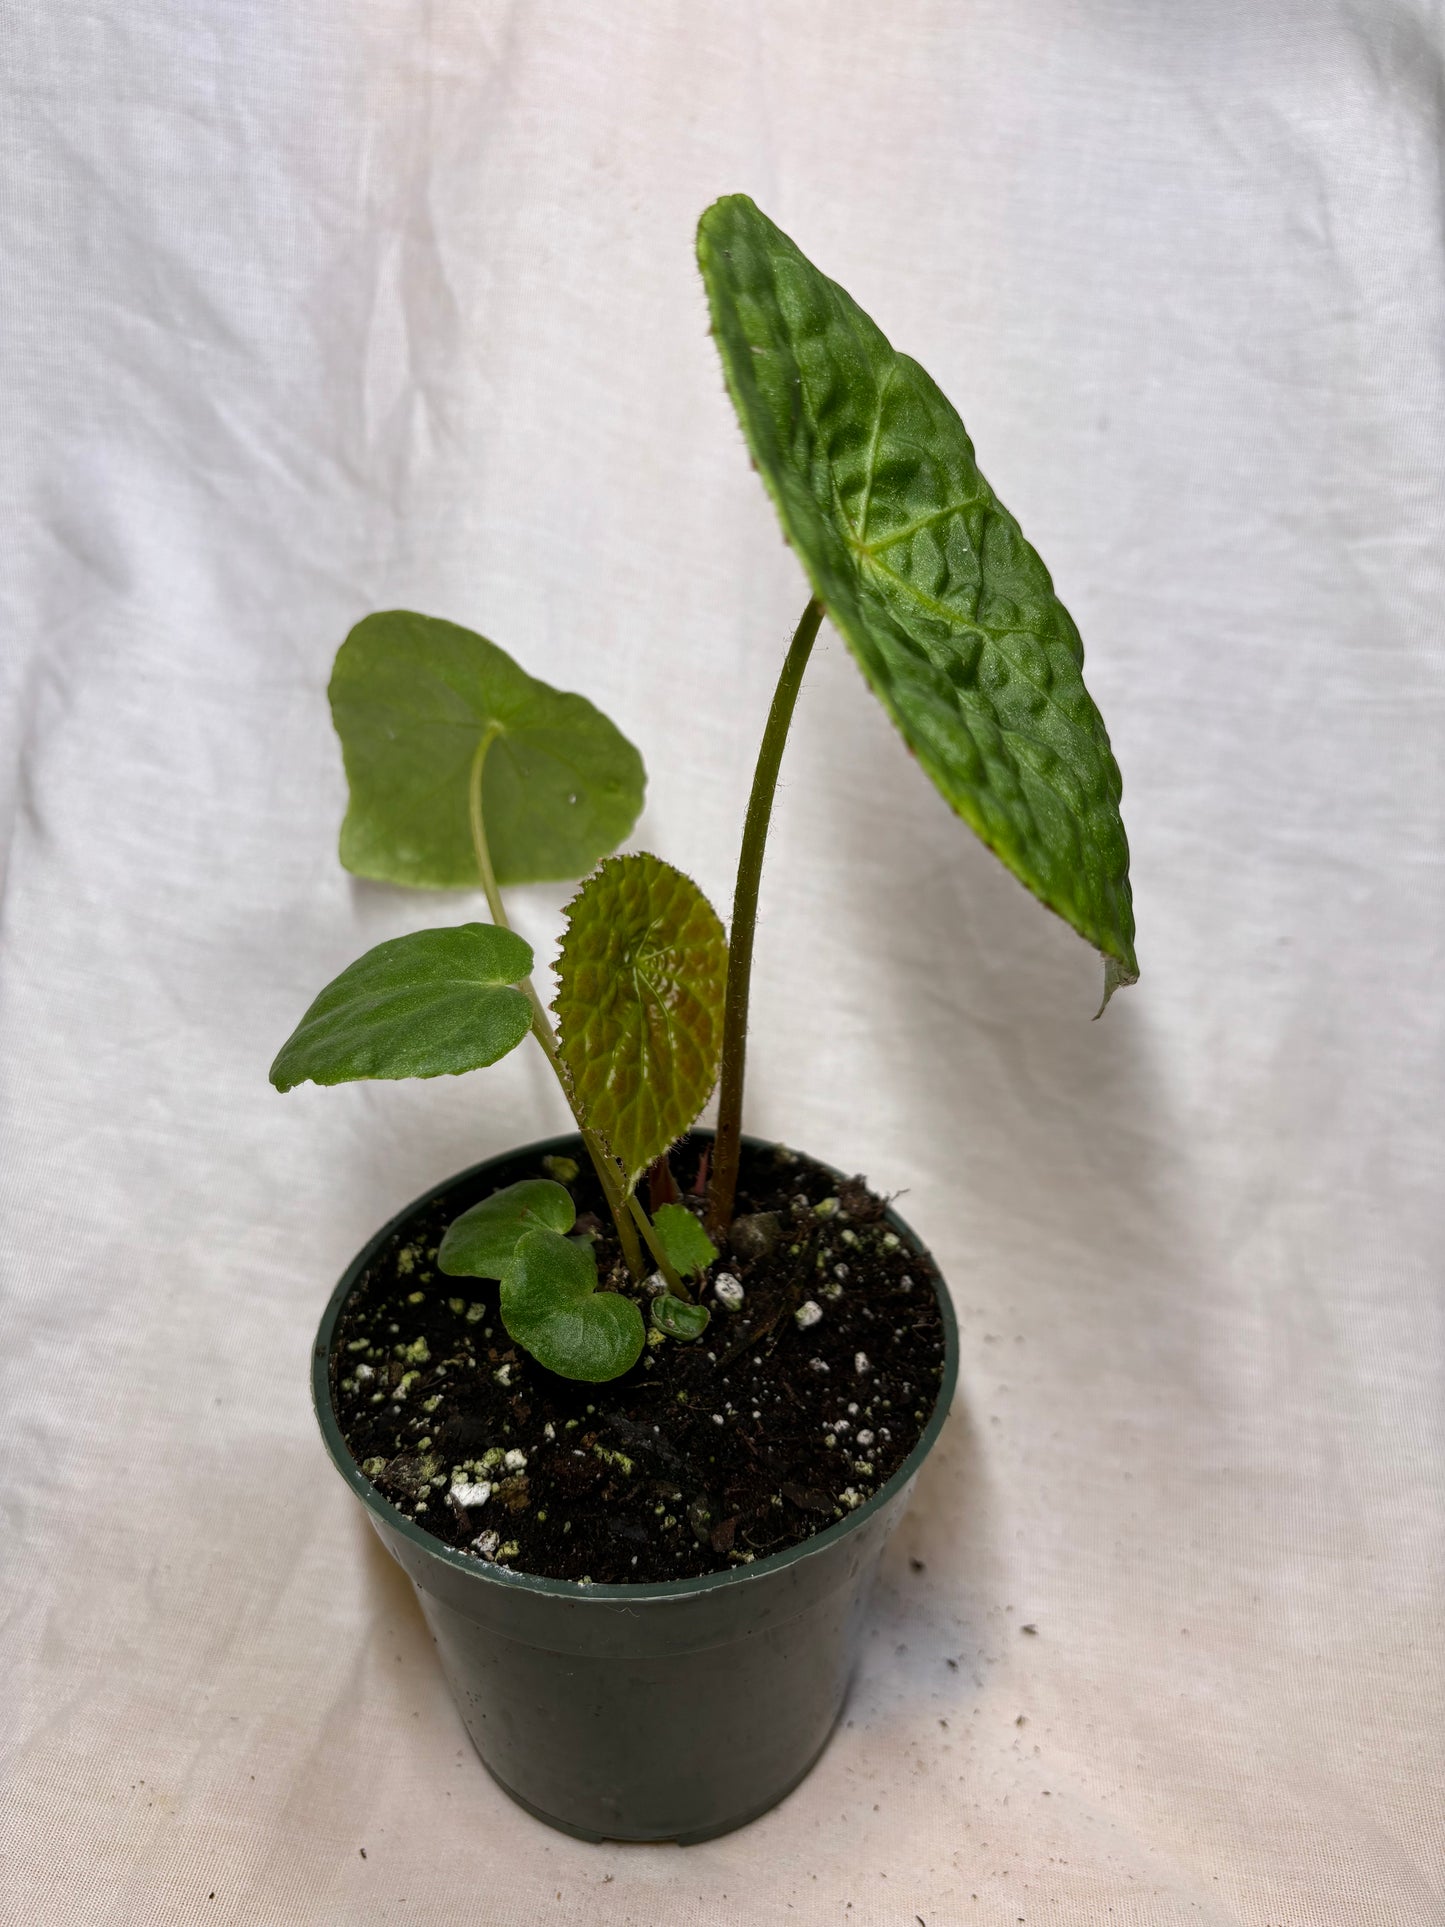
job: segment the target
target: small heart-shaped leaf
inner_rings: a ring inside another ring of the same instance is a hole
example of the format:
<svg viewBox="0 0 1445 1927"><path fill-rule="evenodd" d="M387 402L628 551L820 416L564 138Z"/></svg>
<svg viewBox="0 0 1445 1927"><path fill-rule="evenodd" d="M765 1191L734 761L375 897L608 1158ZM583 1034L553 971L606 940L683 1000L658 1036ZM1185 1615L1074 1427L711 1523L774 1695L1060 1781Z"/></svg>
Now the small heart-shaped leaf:
<svg viewBox="0 0 1445 1927"><path fill-rule="evenodd" d="M1024 884L1104 953L1107 991L1137 979L1127 843L1119 811L1121 783L1103 721L1082 680L1082 641L1041 560L978 469L971 442L954 407L920 366L897 350L843 289L825 277L745 195L732 195L710 206L699 223L698 255L728 387L753 458L817 596L892 719L940 793Z"/></svg>
<svg viewBox="0 0 1445 1927"><path fill-rule="evenodd" d="M622 1163L631 1186L694 1121L717 1079L728 952L720 921L695 883L650 853L609 859L589 878L568 908L568 926L557 968L560 1053L584 1117Z"/></svg>
<svg viewBox="0 0 1445 1927"><path fill-rule="evenodd" d="M671 1203L660 1206L653 1216L653 1225L663 1249L675 1270L684 1275L700 1273L718 1257L718 1250L697 1218L684 1205Z"/></svg>
<svg viewBox="0 0 1445 1927"><path fill-rule="evenodd" d="M526 1179L503 1188L459 1216L447 1229L438 1250L437 1265L447 1275L502 1279L511 1263L518 1240L528 1231L543 1228L567 1234L575 1222L575 1206L569 1193L560 1185L544 1179Z"/></svg>
<svg viewBox="0 0 1445 1927"><path fill-rule="evenodd" d="M710 1323L710 1314L706 1306L681 1299L671 1292L661 1292L652 1299L650 1311L652 1324L666 1335L678 1341L691 1341L700 1337Z"/></svg>
<svg viewBox="0 0 1445 1927"><path fill-rule="evenodd" d="M524 993L512 987L531 973L533 958L530 946L512 932L489 924L474 924L419 931L379 944L347 968L317 996L271 1066L270 1081L283 1092L308 1079L324 1086L359 1079L389 1079L463 1073L495 1062L519 1043L530 1027L530 1007Z"/></svg>
<svg viewBox="0 0 1445 1927"><path fill-rule="evenodd" d="M411 612L395 611L368 616L352 630L337 655L329 692L350 792L341 838L341 861L355 874L419 887L476 887L479 872L470 825L470 782L474 759L483 753L481 802L492 863L499 884L571 880L584 874L627 836L640 810L645 780L641 756L591 702L530 677L503 649L463 627Z"/></svg>
<svg viewBox="0 0 1445 1927"><path fill-rule="evenodd" d="M597 1264L590 1244L575 1242L555 1230L542 1228L526 1231L518 1241L500 1289L501 1318L510 1336L546 1368L574 1381L603 1382L617 1377L637 1362L646 1334L637 1303L617 1293L597 1291Z"/></svg>

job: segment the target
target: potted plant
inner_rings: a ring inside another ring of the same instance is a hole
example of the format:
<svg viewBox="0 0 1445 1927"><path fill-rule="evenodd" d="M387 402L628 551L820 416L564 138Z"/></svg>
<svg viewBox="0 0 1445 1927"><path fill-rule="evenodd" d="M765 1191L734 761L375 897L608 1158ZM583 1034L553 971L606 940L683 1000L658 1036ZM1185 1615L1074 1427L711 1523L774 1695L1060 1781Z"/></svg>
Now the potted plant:
<svg viewBox="0 0 1445 1927"><path fill-rule="evenodd" d="M316 1407L330 1454L414 1584L481 1758L512 1795L550 1822L590 1838L697 1839L739 1824L774 1803L808 1770L836 1720L857 1646L860 1610L883 1543L944 1420L955 1382L956 1334L945 1287L917 1237L864 1183L741 1133L748 997L760 876L776 777L802 673L826 612L937 790L1021 881L1103 953L1107 997L1137 976L1119 774L1081 674L1082 646L1041 562L979 472L964 427L943 394L744 196L730 196L702 215L697 248L725 377L752 455L811 585L765 728L743 832L728 945L719 918L690 879L650 854L613 855L639 813L645 776L637 751L586 699L538 683L490 641L450 624L403 612L366 618L340 648L329 692L350 786L340 857L353 873L406 885L483 889L490 920L419 931L375 947L321 991L274 1062L275 1086L471 1072L533 1038L556 1074L578 1128L449 1178L379 1231L351 1266L326 1311L313 1355ZM550 1012L532 985L533 951L508 925L504 887L575 877ZM720 1075L717 1133L693 1128Z"/></svg>

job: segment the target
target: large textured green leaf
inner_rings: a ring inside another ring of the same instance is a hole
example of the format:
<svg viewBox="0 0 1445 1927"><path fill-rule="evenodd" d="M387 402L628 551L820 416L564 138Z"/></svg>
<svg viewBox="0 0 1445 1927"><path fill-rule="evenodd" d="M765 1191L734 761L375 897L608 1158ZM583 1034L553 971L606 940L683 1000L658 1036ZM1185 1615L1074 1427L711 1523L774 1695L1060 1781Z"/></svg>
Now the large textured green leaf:
<svg viewBox="0 0 1445 1927"><path fill-rule="evenodd" d="M691 879L653 855L640 854L611 859L598 869L571 904L557 971L561 1055L586 1122L599 1133L624 1167L631 1185L692 1123L713 1089L720 1051L728 947L716 914Z"/></svg>
<svg viewBox="0 0 1445 1927"><path fill-rule="evenodd" d="M511 987L531 973L533 957L530 945L510 931L488 924L471 924L417 932L377 945L341 973L315 999L271 1066L270 1081L282 1092L308 1079L324 1086L359 1079L387 1079L458 1074L493 1063L517 1045L530 1028L530 1006L523 992Z"/></svg>
<svg viewBox="0 0 1445 1927"><path fill-rule="evenodd" d="M437 1255L438 1268L447 1275L474 1276L501 1280L510 1264L521 1236L536 1228L547 1228L562 1233L570 1232L577 1216L571 1194L559 1184L546 1179L525 1179L497 1191L453 1220L444 1234Z"/></svg>
<svg viewBox="0 0 1445 1927"><path fill-rule="evenodd" d="M359 875L423 887L477 886L478 868L470 827L469 787L473 763L483 745L482 808L493 867L499 884L570 880L582 875L627 836L641 808L645 778L640 754L589 701L532 678L497 645L457 625L407 611L370 615L353 629L338 653L329 689L333 717L342 745L350 796L339 845L344 866Z"/></svg>
<svg viewBox="0 0 1445 1927"><path fill-rule="evenodd" d="M639 1306L616 1292L598 1292L596 1260L591 1245L576 1243L550 1228L526 1232L518 1243L500 1288L500 1314L510 1336L548 1369L572 1379L599 1383L616 1377L636 1363L646 1336Z"/></svg>
<svg viewBox="0 0 1445 1927"><path fill-rule="evenodd" d="M1137 978L1126 839L1119 813L1120 779L1103 722L1083 683L1081 640L1041 561L979 471L958 413L922 368L896 350L844 290L823 276L750 200L738 194L714 203L699 223L698 252L725 374L750 450L821 602L919 761L945 798L1021 880L1105 954L1107 987Z"/></svg>

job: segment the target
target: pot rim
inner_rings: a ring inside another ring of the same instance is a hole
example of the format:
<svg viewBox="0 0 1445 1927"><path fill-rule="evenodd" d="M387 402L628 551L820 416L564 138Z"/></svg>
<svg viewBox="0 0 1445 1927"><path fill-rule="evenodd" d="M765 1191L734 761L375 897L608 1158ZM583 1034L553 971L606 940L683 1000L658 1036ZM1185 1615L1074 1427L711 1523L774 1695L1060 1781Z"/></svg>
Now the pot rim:
<svg viewBox="0 0 1445 1927"><path fill-rule="evenodd" d="M342 1436L331 1398L330 1356L335 1326L361 1274L384 1244L412 1215L453 1186L498 1164L581 1149L581 1138L573 1131L495 1154L439 1182L393 1215L370 1239L348 1266L324 1310L312 1349L312 1403L327 1451L337 1470L367 1508L418 1549L478 1581L518 1592L614 1607L686 1599L759 1580L824 1553L889 1503L918 1473L948 1417L956 1387L959 1352L957 1322L945 1280L927 1248L890 1205L884 1219L927 1263L944 1330L944 1365L935 1404L915 1446L899 1469L860 1506L799 1544L719 1572L665 1581L593 1583L514 1571L471 1556L445 1544L389 1502L359 1468ZM745 1135L742 1142L752 1148L767 1149L776 1141ZM813 1163L843 1182L843 1174L807 1153ZM695 1127L686 1137L712 1139L709 1127Z"/></svg>

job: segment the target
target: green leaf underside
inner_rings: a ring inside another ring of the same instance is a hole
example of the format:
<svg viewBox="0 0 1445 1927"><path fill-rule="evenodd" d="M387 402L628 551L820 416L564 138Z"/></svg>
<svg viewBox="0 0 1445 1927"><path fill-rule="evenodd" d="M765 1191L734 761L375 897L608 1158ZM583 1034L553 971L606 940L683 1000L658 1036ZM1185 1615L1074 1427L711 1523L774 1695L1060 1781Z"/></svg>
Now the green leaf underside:
<svg viewBox="0 0 1445 1927"><path fill-rule="evenodd" d="M567 909L568 923L557 967L560 1053L582 1113L624 1167L630 1185L692 1124L713 1089L720 1056L727 950L720 920L692 880L650 853L610 859L598 869Z"/></svg>
<svg viewBox="0 0 1445 1927"><path fill-rule="evenodd" d="M668 1292L661 1292L653 1298L650 1309L651 1323L667 1336L685 1342L700 1338L710 1322L710 1314L706 1306L686 1301Z"/></svg>
<svg viewBox="0 0 1445 1927"><path fill-rule="evenodd" d="M584 874L628 836L641 807L646 776L637 750L591 702L532 678L498 646L465 628L417 613L396 611L368 616L352 630L337 655L329 692L350 791L340 842L341 863L357 875L421 887L476 887L479 873L470 826L469 789L473 760L484 738L489 738L482 775L482 809L492 863L499 885L572 880Z"/></svg>
<svg viewBox="0 0 1445 1927"><path fill-rule="evenodd" d="M670 1262L676 1271L684 1275L700 1273L718 1257L718 1250L697 1218L684 1205L669 1203L661 1206L653 1215L653 1226Z"/></svg>
<svg viewBox="0 0 1445 1927"><path fill-rule="evenodd" d="M540 1228L525 1232L517 1244L500 1289L501 1317L510 1336L546 1368L568 1378L594 1383L611 1380L629 1369L640 1355L646 1335L638 1304L616 1292L598 1292L596 1260L591 1245L575 1243L555 1230Z"/></svg>
<svg viewBox="0 0 1445 1927"><path fill-rule="evenodd" d="M438 1250L437 1267L447 1275L502 1279L511 1261L518 1241L527 1232L541 1227L565 1234L575 1225L575 1206L569 1193L560 1185L549 1180L523 1180L499 1190L455 1219L446 1231Z"/></svg>
<svg viewBox="0 0 1445 1927"><path fill-rule="evenodd" d="M718 200L699 222L698 253L724 372L752 455L820 600L906 741L941 794L1020 880L1117 965L1113 982L1137 979L1127 843L1118 807L1122 786L1102 719L1082 681L1082 644L1042 562L978 470L971 441L952 405L918 364L898 352L844 290L823 276L746 196Z"/></svg>
<svg viewBox="0 0 1445 1927"><path fill-rule="evenodd" d="M531 946L511 932L486 923L415 932L377 945L341 973L315 999L271 1066L270 1081L283 1092L306 1080L325 1085L361 1079L388 1079L459 1074L494 1063L517 1045L530 1029L530 1007L524 994L511 986L531 973Z"/></svg>

